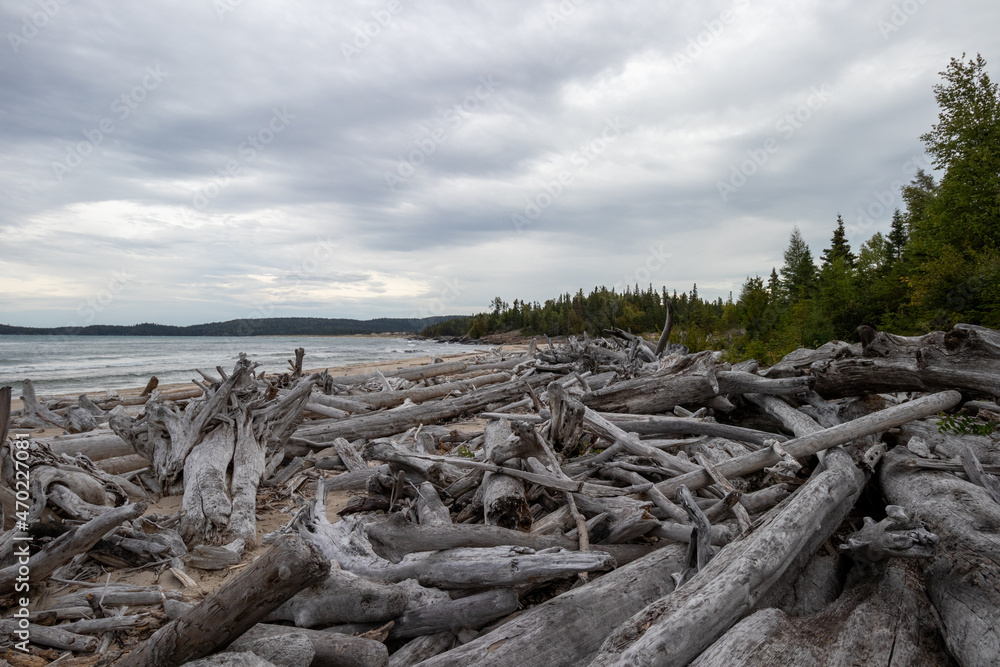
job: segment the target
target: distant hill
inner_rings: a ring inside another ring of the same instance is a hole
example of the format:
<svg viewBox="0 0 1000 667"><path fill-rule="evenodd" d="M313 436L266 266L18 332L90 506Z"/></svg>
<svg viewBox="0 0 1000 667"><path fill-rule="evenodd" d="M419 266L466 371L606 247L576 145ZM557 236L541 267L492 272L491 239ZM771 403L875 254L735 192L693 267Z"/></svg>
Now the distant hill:
<svg viewBox="0 0 1000 667"><path fill-rule="evenodd" d="M369 320L361 320L338 318L279 318L241 319L186 326L177 326L146 323L131 325L91 325L83 327L68 327L40 328L0 325L0 335L62 335L107 336L265 336L340 335L394 333L416 334L428 327L450 319L455 316L438 316L422 318L381 318Z"/></svg>

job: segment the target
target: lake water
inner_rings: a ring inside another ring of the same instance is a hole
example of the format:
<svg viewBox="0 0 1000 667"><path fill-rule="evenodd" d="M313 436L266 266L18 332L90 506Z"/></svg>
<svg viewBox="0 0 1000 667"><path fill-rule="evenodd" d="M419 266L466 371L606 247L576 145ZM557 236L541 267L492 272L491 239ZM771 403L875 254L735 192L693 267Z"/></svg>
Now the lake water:
<svg viewBox="0 0 1000 667"><path fill-rule="evenodd" d="M39 395L45 396L141 387L155 374L161 384L184 383L199 377L195 368L213 372L218 365L230 372L243 351L266 372L279 373L288 369L287 360L294 359L294 350L302 346L306 351L304 367L308 369L323 368L368 362L473 351L474 347L400 338L368 337L135 337L113 336L0 336L0 386L12 385L14 397L20 396L22 379L32 379Z"/></svg>

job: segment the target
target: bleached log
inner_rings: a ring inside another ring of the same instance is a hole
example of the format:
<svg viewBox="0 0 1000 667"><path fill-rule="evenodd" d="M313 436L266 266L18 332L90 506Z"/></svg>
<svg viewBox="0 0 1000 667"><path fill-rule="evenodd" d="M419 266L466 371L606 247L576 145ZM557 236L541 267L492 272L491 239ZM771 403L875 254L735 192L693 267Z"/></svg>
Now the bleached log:
<svg viewBox="0 0 1000 667"><path fill-rule="evenodd" d="M933 391L941 389L956 389L988 397L1000 397L1000 334L993 330L966 324L956 324L952 331L932 333L904 345L888 334L882 334L870 343L864 359L849 358L816 362L809 371L816 379L815 391L827 398L907 391Z"/></svg>
<svg viewBox="0 0 1000 667"><path fill-rule="evenodd" d="M417 637L408 642L401 648L389 657L388 667L410 667L441 653L451 648L455 640L455 633L451 631L444 631L436 633Z"/></svg>
<svg viewBox="0 0 1000 667"><path fill-rule="evenodd" d="M482 501L486 525L499 526L524 531L530 530L532 518L529 505L525 496L524 483L520 480L508 475L492 472L486 472L482 482ZM491 458L492 451L497 447L516 437L512 432L508 420L502 419L487 424L485 431L486 440L484 446L487 458Z"/></svg>
<svg viewBox="0 0 1000 667"><path fill-rule="evenodd" d="M207 655L231 642L253 626L265 616L301 590L322 580L330 572L330 561L319 551L297 536L288 535L281 538L263 555L181 617L161 628L141 646L124 657L119 664L123 667L171 667Z"/></svg>
<svg viewBox="0 0 1000 667"><path fill-rule="evenodd" d="M787 440L786 436L738 426L694 419L658 416L644 416L609 413L598 413L625 431L644 434L697 435L704 435L722 437L741 442L763 445L766 440L776 439L780 442Z"/></svg>
<svg viewBox="0 0 1000 667"><path fill-rule="evenodd" d="M433 603L407 611L397 618L388 635L393 639L404 639L467 627L477 628L499 618L506 616L517 610L519 605L517 592L511 588L500 588L457 599Z"/></svg>
<svg viewBox="0 0 1000 667"><path fill-rule="evenodd" d="M827 458L827 469L814 477L779 511L748 537L725 548L685 586L649 606L620 626L609 636L592 663L593 667L609 665L686 665L748 612L800 553L812 553L832 534L864 488L865 477L847 454L840 450L832 450Z"/></svg>
<svg viewBox="0 0 1000 667"><path fill-rule="evenodd" d="M84 652L90 653L96 651L99 645L98 638L77 634L59 627L38 625L33 623L27 624L27 628L21 628L18 621L13 619L0 620L0 631L5 637L18 641L30 638L31 643L39 646L43 646L65 651Z"/></svg>
<svg viewBox="0 0 1000 667"><path fill-rule="evenodd" d="M293 628L288 626L262 623L258 623L242 634L234 643L235 647L247 642L280 636L290 633L301 634L308 638L314 650L314 657L311 667L385 667L388 663L388 651L383 643L360 637L304 628ZM164 610L170 620L175 620L195 606L184 602L169 600L164 605Z"/></svg>
<svg viewBox="0 0 1000 667"><path fill-rule="evenodd" d="M338 438L333 441L332 445L336 450L341 460L350 472L364 471L368 469L367 463L354 445L343 438Z"/></svg>
<svg viewBox="0 0 1000 667"><path fill-rule="evenodd" d="M386 377L396 377L412 381L465 371L468 367L467 363L460 361L436 363L402 369L379 371ZM378 372L372 371L365 373L331 377L334 383L344 385L362 384L378 377Z"/></svg>
<svg viewBox="0 0 1000 667"><path fill-rule="evenodd" d="M862 580L847 590L827 608L815 615L793 616L774 608L761 610L738 623L691 663L691 667L770 667L777 664L786 665L936 665L953 664L945 650L922 587L910 571L898 565L891 565L886 572Z"/></svg>
<svg viewBox="0 0 1000 667"><path fill-rule="evenodd" d="M84 524L73 528L48 544L45 549L36 553L30 557L28 565L33 580L38 581L43 580L76 556L91 549L100 539L126 521L134 519L142 515L146 508L145 502L112 509ZM0 594L10 591L14 586L18 573L19 565L12 565L0 571Z"/></svg>
<svg viewBox="0 0 1000 667"><path fill-rule="evenodd" d="M1000 652L1000 637L995 630L1000 623L1000 568L996 560L1000 549L1000 538L995 530L987 527L1000 525L1000 505L993 501L986 489L948 473L914 468L906 464L915 457L903 448L897 446L887 454L880 470L882 492L891 503L905 507L911 514L919 517L941 541L934 557L923 568L927 591L941 619L948 648L960 663L967 665L991 664Z"/></svg>
<svg viewBox="0 0 1000 667"><path fill-rule="evenodd" d="M782 444L785 451L797 459L913 421L952 408L962 400L958 391L945 391L921 397L812 434L795 438ZM728 478L740 477L778 463L782 458L770 448L757 451L747 456L720 463L715 467ZM659 483L656 487L667 496L674 494L682 484L692 490L705 487L714 481L704 469L699 469Z"/></svg>
<svg viewBox="0 0 1000 667"><path fill-rule="evenodd" d="M419 522L421 526L440 525L451 525L452 523L449 510L444 504L433 485L428 482L423 482L419 487L417 492L416 507Z"/></svg>
<svg viewBox="0 0 1000 667"><path fill-rule="evenodd" d="M328 443L339 437L354 440L360 438L371 439L394 435L421 424L432 423L480 410L491 404L507 401L521 394L524 380L517 380L496 385L492 385L460 396L427 403L401 407L388 411L356 416L330 423L324 422L304 425L296 432L300 437L319 443ZM534 375L527 380L532 386L540 385L552 378L552 374Z"/></svg>
<svg viewBox="0 0 1000 667"><path fill-rule="evenodd" d="M354 622L381 622L396 618L405 611L408 601L407 593L397 585L365 578L334 568L330 572L326 579L300 592L269 614L264 620L271 622L281 620L292 621L296 626L306 628L325 627L339 623Z"/></svg>
<svg viewBox="0 0 1000 667"><path fill-rule="evenodd" d="M106 459L137 454L134 448L115 433L109 430L99 429L88 433L64 435L47 438L37 438L38 442L46 444L54 454L83 454L93 461L100 461Z"/></svg>
<svg viewBox="0 0 1000 667"><path fill-rule="evenodd" d="M681 570L685 547L668 546L532 608L496 629L469 642L425 661L421 667L465 667L469 665L500 667L514 666L547 667L585 665L605 637L614 627L650 602L672 591L674 586L671 574Z"/></svg>
<svg viewBox="0 0 1000 667"><path fill-rule="evenodd" d="M587 407L601 411L652 414L662 413L682 404L698 404L721 394L738 394L750 392L779 395L793 395L808 390L811 386L811 379L806 377L796 378L771 379L739 371L719 371L713 375L678 375L662 372L618 383L585 395L582 400Z"/></svg>
<svg viewBox="0 0 1000 667"><path fill-rule="evenodd" d="M414 387L409 389L367 393L352 396L352 400L365 404L371 409L388 408L400 405L409 400L416 404L448 395L454 392L465 393L487 385L510 381L511 375L503 372L493 374L483 375L467 379L425 387Z"/></svg>

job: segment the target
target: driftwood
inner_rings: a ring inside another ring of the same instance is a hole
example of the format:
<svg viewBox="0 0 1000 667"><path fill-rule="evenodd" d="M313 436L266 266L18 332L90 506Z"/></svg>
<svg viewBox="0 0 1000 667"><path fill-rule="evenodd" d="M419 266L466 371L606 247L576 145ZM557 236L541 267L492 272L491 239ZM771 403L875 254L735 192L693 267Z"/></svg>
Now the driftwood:
<svg viewBox="0 0 1000 667"><path fill-rule="evenodd" d="M122 664L188 660L188 645L211 664L352 664L435 665L720 664L896 662L947 663L944 646L965 665L986 662L998 649L991 640L999 606L988 594L997 547L987 539L1000 492L1000 460L993 438L943 434L933 415L957 407L962 395L993 399L988 387L1000 349L996 332L961 325L951 332L908 338L862 330L860 345L837 342L789 355L772 369L722 362L720 352L688 353L683 346L656 347L639 337L616 329L612 338L574 338L514 357L495 348L476 362L445 363L346 377L305 374L302 349L280 377L259 376L248 362L201 374L194 400L170 403L154 390L137 420L113 399L59 398L42 407L63 419L73 406L114 427L28 444L33 503L28 514L39 564L72 537L50 539L76 517L106 528L40 572L81 589L48 598L29 622L80 638L81 654L108 648L113 631L129 650ZM233 568L228 585L183 611L176 590L108 584L93 563L109 568L150 567L172 572L189 595L201 585L184 567ZM182 513L99 524L136 510L143 486L155 494L184 493ZM248 565L258 513L278 508L295 516L263 540L276 546ZM2 456L0 498L9 520L15 510L16 459ZM17 530L0 533L0 579L17 563ZM889 449L878 483L891 505L882 506L873 484L863 506L854 507L866 479ZM962 407L981 422L1000 419L995 401L978 400ZM173 621L143 644L136 642L162 605ZM340 521L329 523L325 495L334 489L362 492L351 499L337 498ZM300 537L310 545L279 562L274 552ZM869 366L912 370L871 379ZM487 420L457 425L446 421L474 416ZM913 397L900 392L931 389L940 393Z"/></svg>
<svg viewBox="0 0 1000 667"><path fill-rule="evenodd" d="M329 571L330 563L319 551L295 536L287 536L275 543L266 554L181 617L160 629L138 649L128 654L119 664L123 667L167 667L205 656L228 644L254 625L270 612L304 588L321 580Z"/></svg>
<svg viewBox="0 0 1000 667"><path fill-rule="evenodd" d="M595 667L622 663L638 665L685 665L739 620L783 573L790 561L803 551L814 551L831 535L861 492L865 479L848 455L833 450L828 457L827 469L812 480L763 526L741 542L731 544L722 551L686 586L641 611L615 630L607 639L592 663Z"/></svg>
<svg viewBox="0 0 1000 667"><path fill-rule="evenodd" d="M950 473L915 469L907 465L914 455L898 447L887 453L880 475L881 485L889 501L903 507L921 519L940 540L940 547L924 567L924 579L929 597L940 615L948 648L962 664L990 664L1000 652L1000 637L996 635L997 611L1000 607L1000 565L996 564L1000 546L994 526L1000 525L1000 507L985 489Z"/></svg>

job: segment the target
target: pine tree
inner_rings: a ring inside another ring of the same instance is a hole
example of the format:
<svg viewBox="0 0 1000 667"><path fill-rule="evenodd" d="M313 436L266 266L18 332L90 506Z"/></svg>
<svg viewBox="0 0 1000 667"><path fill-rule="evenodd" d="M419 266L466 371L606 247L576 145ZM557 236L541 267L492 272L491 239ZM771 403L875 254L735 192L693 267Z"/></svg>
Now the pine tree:
<svg viewBox="0 0 1000 667"><path fill-rule="evenodd" d="M842 217L839 213L837 216L837 227L834 232L831 241L831 247L823 251L823 267L833 264L836 259L843 259L844 263L847 267L852 267L855 263L855 256L851 251L849 243L846 238L846 233Z"/></svg>
<svg viewBox="0 0 1000 667"><path fill-rule="evenodd" d="M791 235L788 248L784 252L785 264L781 270L782 282L790 300L794 302L811 295L815 286L816 269L810 249L803 239L799 228L795 226Z"/></svg>

